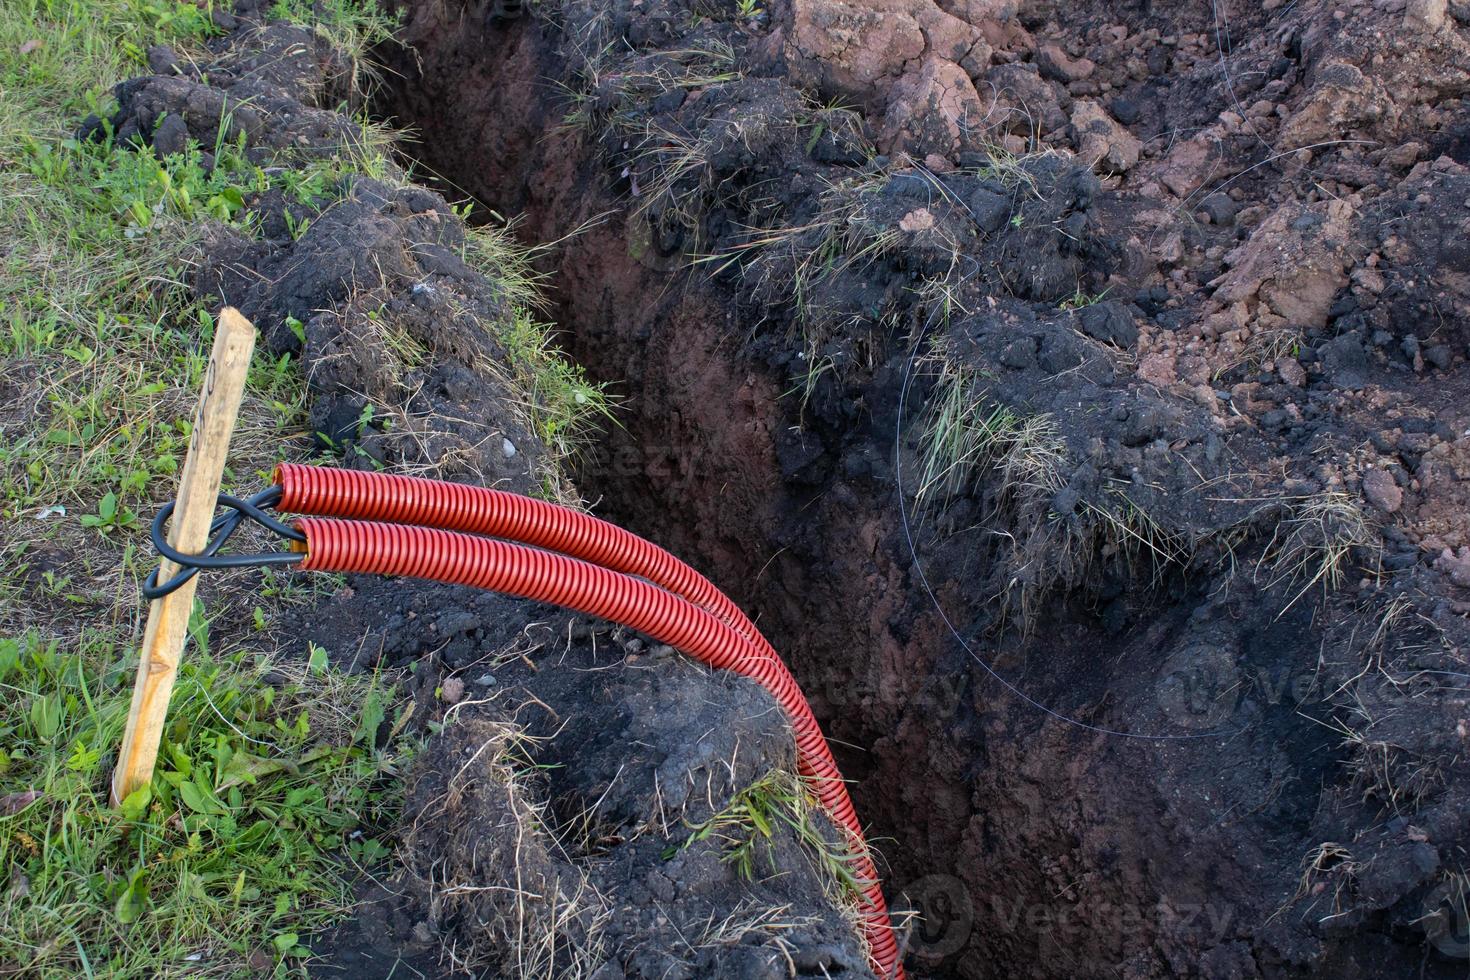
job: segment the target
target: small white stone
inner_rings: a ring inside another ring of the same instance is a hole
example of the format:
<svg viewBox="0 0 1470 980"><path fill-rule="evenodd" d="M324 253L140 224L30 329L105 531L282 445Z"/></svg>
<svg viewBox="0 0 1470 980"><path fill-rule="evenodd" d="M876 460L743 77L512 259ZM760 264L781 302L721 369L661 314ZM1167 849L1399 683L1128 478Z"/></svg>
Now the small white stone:
<svg viewBox="0 0 1470 980"><path fill-rule="evenodd" d="M502 443L502 453L507 460L517 455L517 450L514 444L507 438L503 438Z"/></svg>

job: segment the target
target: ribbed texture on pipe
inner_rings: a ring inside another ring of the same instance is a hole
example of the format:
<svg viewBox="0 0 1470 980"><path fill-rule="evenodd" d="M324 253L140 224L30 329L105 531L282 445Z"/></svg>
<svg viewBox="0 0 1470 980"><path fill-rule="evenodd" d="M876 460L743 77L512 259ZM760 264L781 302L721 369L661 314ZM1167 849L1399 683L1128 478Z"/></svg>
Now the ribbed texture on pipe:
<svg viewBox="0 0 1470 980"><path fill-rule="evenodd" d="M275 480L283 489L280 510L292 513L378 521L444 529L498 537L560 552L613 570L644 578L690 601L752 640L760 633L736 605L700 573L664 549L613 524L575 509L516 494L487 488L399 475L282 463L276 469Z"/></svg>
<svg viewBox="0 0 1470 980"><path fill-rule="evenodd" d="M882 977L903 977L898 952L881 887L847 790L816 720L793 677L774 652L692 602L647 581L590 562L533 547L435 528L306 516L295 524L306 536L306 557L302 569L410 577L475 587L554 604L619 623L646 634L712 666L750 677L771 693L792 722L799 770L835 823L851 836L855 872L863 897L864 933L871 950L874 970ZM356 509L349 496L352 483L343 480L343 497L313 497L316 508ZM553 533L542 528L543 547L561 547ZM283 497L282 509L295 510L303 498ZM329 473L350 473L322 468L303 468ZM584 542L583 553L594 551Z"/></svg>

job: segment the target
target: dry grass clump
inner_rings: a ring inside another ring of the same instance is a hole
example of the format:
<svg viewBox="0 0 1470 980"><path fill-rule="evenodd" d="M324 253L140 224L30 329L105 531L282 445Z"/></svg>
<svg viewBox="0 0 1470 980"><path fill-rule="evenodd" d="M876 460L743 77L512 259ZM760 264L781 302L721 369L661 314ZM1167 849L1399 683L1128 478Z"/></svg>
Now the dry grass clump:
<svg viewBox="0 0 1470 980"><path fill-rule="evenodd" d="M665 850L666 857L699 842L716 841L723 850L722 858L743 880L754 881L766 874L779 874L775 852L778 835L790 834L800 846L831 905L843 916L858 937L862 938L861 887L854 868L854 856L845 835L823 815L807 784L797 775L783 768L770 770L733 794L726 805L692 827L690 835L681 843ZM713 946L750 932L766 934L785 950L779 939L779 932L799 926L801 920L788 917L784 908L760 908L745 917L739 908L717 926L712 921L706 940Z"/></svg>
<svg viewBox="0 0 1470 980"><path fill-rule="evenodd" d="M1342 585L1351 556L1356 549L1377 548L1381 542L1356 499L1341 491L1326 491L1295 503L1286 519L1277 525L1265 550L1262 565L1269 577L1268 588L1284 584L1291 588L1300 587L1287 604L1287 610L1310 590L1320 585L1324 595Z"/></svg>
<svg viewBox="0 0 1470 980"><path fill-rule="evenodd" d="M1353 903L1358 878L1365 866L1348 848L1336 842L1324 841L1311 850L1304 858L1302 873L1293 902L1311 897L1309 908L1314 910L1319 921L1328 920L1347 911Z"/></svg>
<svg viewBox="0 0 1470 980"><path fill-rule="evenodd" d="M1048 499L1064 486L1061 471L1065 449L1054 419L1044 415L1025 416L988 398L979 374L938 350L930 358L938 373L924 416L920 456L920 480L914 495L921 506L944 505L971 486L985 473L992 470L1000 479L1000 495L1019 502L1023 510L1034 511L1042 497Z"/></svg>
<svg viewBox="0 0 1470 980"><path fill-rule="evenodd" d="M445 937L442 950L455 969L472 971L494 968L500 976L535 977L587 976L601 962L598 934L609 909L584 874L561 856L544 808L527 784L524 733L513 724L467 714L437 736L423 754L407 814L408 824L401 846L404 868L400 876L407 887L423 892L422 905L430 909L429 929Z"/></svg>
<svg viewBox="0 0 1470 980"><path fill-rule="evenodd" d="M919 364L934 380L921 417L916 484L911 489L920 523L932 529L941 526L959 498L968 495L984 508L972 525L984 528L1005 558L1007 575L1000 597L1000 621L1018 618L1023 630L1030 631L1041 598L1056 586L1071 587L1085 581L1089 569L1099 560L1122 562L1131 568L1147 569L1155 582L1166 569L1186 563L1195 550L1190 541L1158 520L1122 490L1106 488L1092 498L1078 498L1071 513L1056 513L1057 499L1067 485L1068 450L1057 420L1048 414L1027 414L996 400L981 372L938 345Z"/></svg>
<svg viewBox="0 0 1470 980"><path fill-rule="evenodd" d="M757 945L774 949L784 962L790 976L798 976L798 970L794 956L798 948L786 937L793 931L809 928L821 921L819 917L794 914L789 905L763 906L752 903L745 903L737 907L724 918L717 920L713 914L692 944L696 950L716 950L739 946Z"/></svg>

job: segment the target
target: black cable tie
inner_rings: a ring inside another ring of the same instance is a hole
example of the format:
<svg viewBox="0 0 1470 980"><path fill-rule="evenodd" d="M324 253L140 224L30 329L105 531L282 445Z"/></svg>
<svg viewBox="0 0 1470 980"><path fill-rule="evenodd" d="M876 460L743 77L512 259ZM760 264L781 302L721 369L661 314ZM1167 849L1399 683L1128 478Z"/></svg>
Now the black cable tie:
<svg viewBox="0 0 1470 980"><path fill-rule="evenodd" d="M304 533L270 516L265 509L279 502L283 491L275 485L245 500L223 492L218 495L218 504L229 508L229 512L213 519L210 528L210 539L199 554L184 554L167 542L166 525L176 507L177 501L169 501L151 522L150 534L154 547L162 557L180 568L168 581L160 583L161 565L152 571L141 586L141 594L150 601L171 593L191 579L203 568L230 568L297 564L306 556L299 552L264 553L222 556L217 553L246 518L288 540L305 541Z"/></svg>

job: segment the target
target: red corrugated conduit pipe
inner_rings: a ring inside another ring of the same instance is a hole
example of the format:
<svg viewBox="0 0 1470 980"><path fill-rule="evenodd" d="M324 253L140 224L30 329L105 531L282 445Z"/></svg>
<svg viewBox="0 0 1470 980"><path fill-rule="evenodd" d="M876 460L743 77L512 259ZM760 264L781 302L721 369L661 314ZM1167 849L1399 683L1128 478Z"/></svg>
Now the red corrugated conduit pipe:
<svg viewBox="0 0 1470 980"><path fill-rule="evenodd" d="M556 604L628 626L716 667L753 678L773 695L793 724L800 772L834 822L850 836L862 899L863 924L875 971L882 977L903 978L897 946L878 877L844 782L809 706L783 662L744 614L704 577L660 547L606 522L572 509L507 492L417 478L282 463L275 474L282 491L280 510L311 515L296 522L306 536L303 569L413 577L475 587Z"/></svg>

